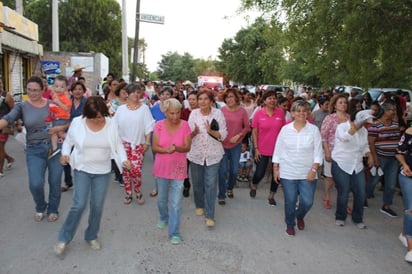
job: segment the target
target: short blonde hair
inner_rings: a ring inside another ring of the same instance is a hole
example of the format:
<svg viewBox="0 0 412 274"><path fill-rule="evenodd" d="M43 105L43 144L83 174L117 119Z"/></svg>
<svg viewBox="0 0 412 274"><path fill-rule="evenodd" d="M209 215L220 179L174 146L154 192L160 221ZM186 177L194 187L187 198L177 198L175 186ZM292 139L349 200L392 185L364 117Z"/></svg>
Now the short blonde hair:
<svg viewBox="0 0 412 274"><path fill-rule="evenodd" d="M182 106L182 105L177 99L173 98L170 98L162 102L160 108L163 113L165 113L170 109L176 109L181 110Z"/></svg>

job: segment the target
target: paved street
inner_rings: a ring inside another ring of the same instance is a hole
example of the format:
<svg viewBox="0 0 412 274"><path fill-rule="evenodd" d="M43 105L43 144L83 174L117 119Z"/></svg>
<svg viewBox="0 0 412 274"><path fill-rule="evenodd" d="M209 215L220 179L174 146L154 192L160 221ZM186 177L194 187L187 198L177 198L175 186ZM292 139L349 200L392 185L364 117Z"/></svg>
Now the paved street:
<svg viewBox="0 0 412 274"><path fill-rule="evenodd" d="M210 230L205 227L203 218L194 215L193 195L184 199L181 226L182 244L174 247L167 238L167 229L159 230L156 226L158 215L156 200L148 195L154 184L151 172L152 155L148 154L145 162L143 188L146 203L142 206L135 204L123 205L123 189L111 181L101 226L100 239L103 249L99 251L91 250L83 238L88 212L86 211L73 241L68 247L64 259L56 258L52 248L57 240L57 235L71 204L72 190L62 194L59 221L50 224L45 220L39 223L33 222L34 204L28 188L24 150L13 138L7 144L7 151L17 159L14 166L0 181L0 273L197 273L380 273L412 273L412 266L403 260L406 250L398 240L402 218L389 218L378 211L383 192L376 190L376 198L369 201L369 208L365 210L365 219L368 229L360 231L349 219L345 227L336 227L334 221L334 210L322 209L322 182L318 183L315 204L306 219L305 231L298 231L294 238L285 237L283 215L283 195L281 189L275 197L279 205L273 207L266 204L269 184L261 182L255 199L251 199L245 185L235 189L233 200L228 200L225 207L216 205L216 227ZM396 194L393 209L401 215L402 211L401 198Z"/></svg>

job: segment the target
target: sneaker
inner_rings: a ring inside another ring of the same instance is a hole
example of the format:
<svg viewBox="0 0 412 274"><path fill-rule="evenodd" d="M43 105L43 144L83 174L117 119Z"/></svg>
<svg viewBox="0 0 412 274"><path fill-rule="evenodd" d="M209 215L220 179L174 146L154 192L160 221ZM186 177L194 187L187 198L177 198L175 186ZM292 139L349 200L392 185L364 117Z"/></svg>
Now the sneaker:
<svg viewBox="0 0 412 274"><path fill-rule="evenodd" d="M276 206L276 202L274 198L268 198L268 204L272 206Z"/></svg>
<svg viewBox="0 0 412 274"><path fill-rule="evenodd" d="M92 240L88 242L90 246L93 250L99 250L101 249L101 245L99 241L95 239L96 240Z"/></svg>
<svg viewBox="0 0 412 274"><path fill-rule="evenodd" d="M405 247L408 247L407 239L401 232L398 238Z"/></svg>
<svg viewBox="0 0 412 274"><path fill-rule="evenodd" d="M49 156L48 155L48 159L51 159L61 152L61 148L60 150L59 148L51 152Z"/></svg>
<svg viewBox="0 0 412 274"><path fill-rule="evenodd" d="M304 230L305 226L304 220L303 219L299 219L298 217L297 222L297 226L299 230Z"/></svg>
<svg viewBox="0 0 412 274"><path fill-rule="evenodd" d="M167 223L164 221L159 220L157 223L157 227L160 229L162 229L166 227Z"/></svg>
<svg viewBox="0 0 412 274"><path fill-rule="evenodd" d="M285 231L286 235L292 237L296 236L295 235L295 231L294 227L287 227Z"/></svg>
<svg viewBox="0 0 412 274"><path fill-rule="evenodd" d="M205 222L207 227L214 227L215 225L215 221L213 219L207 218L206 217Z"/></svg>
<svg viewBox="0 0 412 274"><path fill-rule="evenodd" d="M226 205L225 199L219 199L218 202L218 204L223 206Z"/></svg>
<svg viewBox="0 0 412 274"><path fill-rule="evenodd" d="M243 180L243 176L239 176L239 174L236 179L237 181L242 182Z"/></svg>
<svg viewBox="0 0 412 274"><path fill-rule="evenodd" d="M393 210L388 207L389 208L382 207L380 210L380 212L385 214L390 217L398 217L398 216Z"/></svg>
<svg viewBox="0 0 412 274"><path fill-rule="evenodd" d="M195 213L197 216L203 216L204 214L204 209L202 208L196 208Z"/></svg>
<svg viewBox="0 0 412 274"><path fill-rule="evenodd" d="M54 246L54 250L55 254L59 256L63 255L67 245L63 242L60 242Z"/></svg>
<svg viewBox="0 0 412 274"><path fill-rule="evenodd" d="M176 245L181 243L181 238L178 236L172 236L171 241L172 244Z"/></svg>
<svg viewBox="0 0 412 274"><path fill-rule="evenodd" d="M410 251L408 251L405 257L405 261L408 261L406 262L412 263L412 250Z"/></svg>
<svg viewBox="0 0 412 274"><path fill-rule="evenodd" d="M124 187L124 182L119 182L119 186L122 187Z"/></svg>
<svg viewBox="0 0 412 274"><path fill-rule="evenodd" d="M356 226L360 229L365 229L368 227L362 222L358 223L356 223Z"/></svg>
<svg viewBox="0 0 412 274"><path fill-rule="evenodd" d="M341 220L336 220L335 222L336 226L344 227L343 226L345 225L345 221Z"/></svg>

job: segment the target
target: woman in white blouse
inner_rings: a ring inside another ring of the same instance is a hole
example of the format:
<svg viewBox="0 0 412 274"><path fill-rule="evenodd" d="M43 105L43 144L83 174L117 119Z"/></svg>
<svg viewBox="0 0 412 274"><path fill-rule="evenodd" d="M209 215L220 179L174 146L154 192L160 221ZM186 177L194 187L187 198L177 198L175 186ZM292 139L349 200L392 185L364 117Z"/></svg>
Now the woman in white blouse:
<svg viewBox="0 0 412 274"><path fill-rule="evenodd" d="M293 121L282 128L277 139L272 159L273 163L274 180L282 185L285 202L285 213L286 235L291 236L295 236L295 220L297 220L297 226L299 230L303 230L305 226L304 218L313 204L317 180L317 170L323 159L323 153L320 133L317 127L307 122L307 120L310 108L307 102L300 100L293 103L291 110ZM299 207L295 207L299 196Z"/></svg>
<svg viewBox="0 0 412 274"><path fill-rule="evenodd" d="M199 108L192 111L189 118L188 122L192 132L192 142L191 149L187 156L190 162L191 180L193 184L193 190L196 209L196 215L200 216L204 215L206 224L209 228L215 225L214 215L215 211L215 203L217 191L218 173L220 162L223 156L224 152L223 146L221 142L226 138L227 134L226 121L221 111L213 107L214 99L213 93L208 88L203 88L199 90L197 97ZM215 131L211 126L213 119L217 122L219 129Z"/></svg>
<svg viewBox="0 0 412 274"><path fill-rule="evenodd" d="M368 133L362 124L372 115L363 115L367 111L360 111L357 115L354 109L351 114L351 120L340 124L336 127L334 146L331 154L332 160L332 173L337 191L337 197L335 218L336 226L344 226L347 215L347 207L349 192L352 191L354 199L353 201L352 220L361 230L367 228L363 221L363 208L365 197L365 177L363 161L364 156L368 156L368 163L369 167L373 166L373 161L368 144ZM364 118L358 118L362 116ZM355 122L355 117L357 118Z"/></svg>
<svg viewBox="0 0 412 274"><path fill-rule="evenodd" d="M104 99L99 96L91 96L87 100L84 108L82 117L77 117L72 121L62 148L62 155L60 161L62 165L70 164L73 169L74 175L74 183L73 204L59 233L59 242L54 248L56 255L62 255L66 249L66 245L71 242L81 219L83 211L87 205L90 195L90 209L88 226L85 232L85 240L90 244L91 248L97 250L101 248L99 241L97 239L106 195L111 171L111 158L115 159L119 167L130 168L130 163L127 159L121 140L119 136L116 123L109 116L109 112Z"/></svg>

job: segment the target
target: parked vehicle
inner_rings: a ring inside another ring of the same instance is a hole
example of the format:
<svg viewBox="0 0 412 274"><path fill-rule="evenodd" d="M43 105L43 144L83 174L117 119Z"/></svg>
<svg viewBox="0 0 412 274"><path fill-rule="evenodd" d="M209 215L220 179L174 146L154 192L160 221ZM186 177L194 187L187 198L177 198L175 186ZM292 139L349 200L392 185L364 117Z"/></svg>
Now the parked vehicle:
<svg viewBox="0 0 412 274"><path fill-rule="evenodd" d="M355 86L346 86L344 85L340 86L341 85L335 87L335 88L339 93L343 93L344 92L350 94L351 90L354 89L359 93L357 94L363 94L363 92L362 88Z"/></svg>
<svg viewBox="0 0 412 274"><path fill-rule="evenodd" d="M412 91L407 89L397 88L372 88L367 91L371 95L372 101L380 101L383 93L390 93L391 95L395 95L397 94L397 90L402 90L403 97L405 97L407 101L407 119L408 123L412 121L412 104L411 106Z"/></svg>

